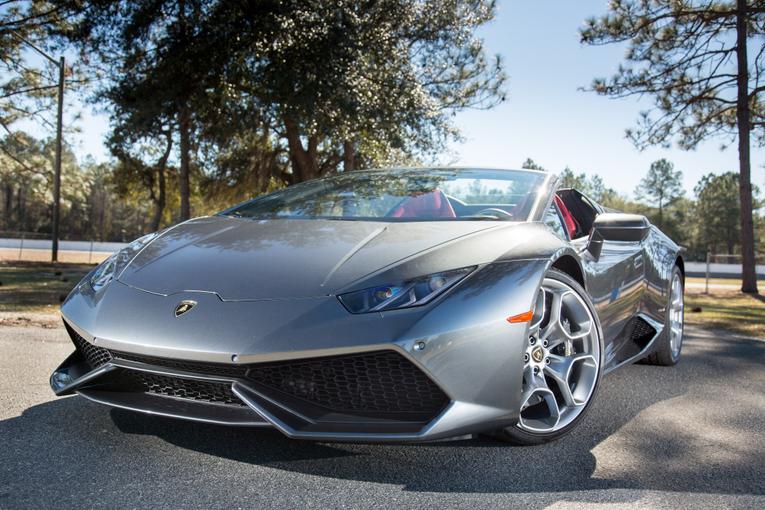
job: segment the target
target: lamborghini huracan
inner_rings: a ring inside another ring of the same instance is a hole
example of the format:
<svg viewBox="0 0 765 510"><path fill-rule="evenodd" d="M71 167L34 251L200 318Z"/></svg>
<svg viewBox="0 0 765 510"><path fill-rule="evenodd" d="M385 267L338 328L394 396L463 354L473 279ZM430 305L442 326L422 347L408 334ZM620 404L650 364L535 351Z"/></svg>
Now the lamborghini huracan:
<svg viewBox="0 0 765 510"><path fill-rule="evenodd" d="M485 432L517 444L540 444L570 432L583 418L605 373L639 360L656 365L674 365L680 356L683 336L684 264L680 248L644 217L609 210L576 189L561 189L556 176L540 171L457 168L420 168L356 171L302 183L245 202L215 215L193 219L138 239L99 265L72 290L60 309L75 351L55 370L49 381L56 395L78 394L94 402L144 413L217 424L275 428L291 438L334 441L428 441Z"/></svg>

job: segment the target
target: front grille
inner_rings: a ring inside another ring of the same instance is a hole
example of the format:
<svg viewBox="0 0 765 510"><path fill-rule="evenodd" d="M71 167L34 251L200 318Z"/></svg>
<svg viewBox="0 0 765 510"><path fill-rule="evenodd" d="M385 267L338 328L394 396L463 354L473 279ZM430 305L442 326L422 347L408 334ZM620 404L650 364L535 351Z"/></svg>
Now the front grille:
<svg viewBox="0 0 765 510"><path fill-rule="evenodd" d="M248 373L249 378L263 385L333 411L350 414L375 415L410 413L433 416L446 406L448 399L444 392L420 370L402 356L392 351L380 351L369 353L357 354L264 364L251 367Z"/></svg>
<svg viewBox="0 0 765 510"><path fill-rule="evenodd" d="M118 385L125 389L130 389L158 395L202 402L247 407L240 399L234 395L231 389L231 383L206 381L168 376L132 370L126 372Z"/></svg>
<svg viewBox="0 0 765 510"><path fill-rule="evenodd" d="M404 417L409 415L418 419L431 419L445 407L449 400L445 393L423 372L401 355L393 351L384 351L241 366L167 359L112 351L89 343L66 324L67 329L75 345L90 367L94 369L113 359L122 359L202 375L209 375L251 380L268 389L333 412L361 416ZM132 390L197 401L245 406L231 391L230 383L198 380L154 374L135 370L124 370L130 377L117 385L123 389L128 382Z"/></svg>
<svg viewBox="0 0 765 510"><path fill-rule="evenodd" d="M97 368L112 359L112 354L107 349L93 345L87 341L65 322L65 327L77 349L84 357L91 369Z"/></svg>

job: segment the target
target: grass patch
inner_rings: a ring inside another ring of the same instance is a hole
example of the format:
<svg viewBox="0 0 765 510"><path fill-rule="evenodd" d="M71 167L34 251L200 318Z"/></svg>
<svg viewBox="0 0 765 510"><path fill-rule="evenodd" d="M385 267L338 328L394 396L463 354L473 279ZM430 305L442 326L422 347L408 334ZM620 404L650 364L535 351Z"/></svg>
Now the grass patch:
<svg viewBox="0 0 765 510"><path fill-rule="evenodd" d="M745 294L732 290L714 290L707 294L689 289L686 293L685 304L685 318L687 323L725 329L745 335L765 338L765 297ZM695 313L693 309L701 309Z"/></svg>
<svg viewBox="0 0 765 510"><path fill-rule="evenodd" d="M742 283L741 279L731 278L710 278L710 284L718 284L733 285L740 286ZM705 278L699 277L687 277L685 281L688 283L705 284L706 281Z"/></svg>
<svg viewBox="0 0 765 510"><path fill-rule="evenodd" d="M0 264L0 311L51 312L56 312L60 304L72 288L92 269L93 265L81 264L56 264L36 262L14 262Z"/></svg>

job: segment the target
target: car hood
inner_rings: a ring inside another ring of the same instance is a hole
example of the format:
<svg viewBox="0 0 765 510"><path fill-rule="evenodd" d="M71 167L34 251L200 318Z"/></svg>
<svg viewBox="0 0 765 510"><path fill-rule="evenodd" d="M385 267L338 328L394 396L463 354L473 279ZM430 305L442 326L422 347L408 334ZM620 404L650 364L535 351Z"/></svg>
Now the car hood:
<svg viewBox="0 0 765 510"><path fill-rule="evenodd" d="M186 291L214 292L227 301L318 297L329 295L378 270L392 266L421 252L477 232L502 226L495 223L465 221L408 222L404 223L384 222L280 219L259 220L215 216L191 220L168 230L144 248L118 277L120 282L145 291L165 295Z"/></svg>

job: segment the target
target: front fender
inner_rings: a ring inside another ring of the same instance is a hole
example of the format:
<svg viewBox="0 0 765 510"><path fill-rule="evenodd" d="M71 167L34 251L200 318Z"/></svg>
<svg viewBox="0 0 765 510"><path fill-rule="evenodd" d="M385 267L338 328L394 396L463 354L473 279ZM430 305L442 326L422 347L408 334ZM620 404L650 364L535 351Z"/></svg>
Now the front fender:
<svg viewBox="0 0 765 510"><path fill-rule="evenodd" d="M505 410L504 424L513 423L517 418L522 390L523 354L526 342L528 323L508 323L507 318L531 310L548 263L548 259L529 259L489 264L479 269L450 293L439 305L420 318L404 335L406 346L422 342L421 350L412 350L411 354L450 395L453 399Z"/></svg>

